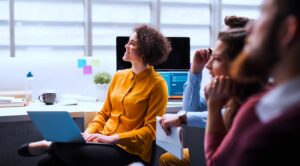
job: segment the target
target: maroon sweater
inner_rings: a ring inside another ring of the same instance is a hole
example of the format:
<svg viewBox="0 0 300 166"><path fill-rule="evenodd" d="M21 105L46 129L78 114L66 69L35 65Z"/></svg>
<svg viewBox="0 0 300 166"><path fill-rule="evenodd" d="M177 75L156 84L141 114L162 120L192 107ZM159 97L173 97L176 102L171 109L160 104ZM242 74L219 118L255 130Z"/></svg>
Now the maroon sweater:
<svg viewBox="0 0 300 166"><path fill-rule="evenodd" d="M233 153L236 147L238 141L240 141L241 136L245 130L258 123L260 124L259 120L255 113L255 107L258 102L264 93L262 93L251 97L242 105L237 114L234 120L231 128L226 135L218 133L205 133L205 153L207 166L211 166L228 165L230 157Z"/></svg>
<svg viewBox="0 0 300 166"><path fill-rule="evenodd" d="M230 156L229 160L229 165L234 166L242 166L277 165L284 166L289 165L293 165L297 166L300 165L300 103L298 103L289 107L289 109L280 116L263 125L258 123L250 127L245 133L240 136L240 141L236 145L234 152Z"/></svg>

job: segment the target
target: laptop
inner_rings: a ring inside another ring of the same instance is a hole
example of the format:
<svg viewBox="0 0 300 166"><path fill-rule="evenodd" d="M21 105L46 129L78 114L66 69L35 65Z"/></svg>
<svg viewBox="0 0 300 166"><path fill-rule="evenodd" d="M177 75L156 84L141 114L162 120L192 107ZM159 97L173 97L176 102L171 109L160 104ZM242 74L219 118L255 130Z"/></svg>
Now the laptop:
<svg viewBox="0 0 300 166"><path fill-rule="evenodd" d="M86 143L86 142L81 133L78 127L74 121L68 111L27 111L28 114L32 121L35 125L45 140L54 142L65 143Z"/></svg>

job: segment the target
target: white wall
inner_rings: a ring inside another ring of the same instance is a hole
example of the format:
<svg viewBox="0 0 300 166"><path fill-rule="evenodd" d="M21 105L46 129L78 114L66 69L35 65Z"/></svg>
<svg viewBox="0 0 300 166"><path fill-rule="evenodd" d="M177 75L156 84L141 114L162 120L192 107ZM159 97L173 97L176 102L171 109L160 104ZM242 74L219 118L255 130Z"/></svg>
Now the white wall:
<svg viewBox="0 0 300 166"><path fill-rule="evenodd" d="M32 72L34 76L34 99L38 99L36 97L45 91L50 90L54 90L59 96L63 94L78 94L87 96L98 97L99 89L93 82L93 75L95 73L101 71L107 71L113 75L116 70L116 63L115 57L111 56L103 56L99 57L88 58L80 57L67 57L62 58L56 57L46 57L40 58L36 57L16 58L1 58L0 63L0 68L1 72L0 77L0 91L21 91L26 90L26 75L28 71ZM99 67L93 67L93 74L91 75L83 75L83 68L78 68L77 63L78 59L86 59L88 64L93 60L99 60ZM211 78L206 69L204 69L201 89L203 89L206 84L210 82ZM203 94L203 90L201 91Z"/></svg>
<svg viewBox="0 0 300 166"><path fill-rule="evenodd" d="M32 72L34 76L34 94L33 92L35 98L45 90L53 90L59 94L57 95L66 94L78 94L96 97L98 92L97 88L93 82L93 75L95 73L99 71L106 71L112 74L116 73L115 72L116 66L115 61L112 61L109 57L108 59L75 57L69 58L44 58L46 57L40 58L35 57L33 58L25 57L27 58L1 58L0 63L1 74L0 77L0 91L13 91L26 90L26 75L28 71ZM88 64L93 60L99 60L99 67L93 67L93 73L92 75L83 75L83 68L78 68L77 63L77 59L86 59Z"/></svg>

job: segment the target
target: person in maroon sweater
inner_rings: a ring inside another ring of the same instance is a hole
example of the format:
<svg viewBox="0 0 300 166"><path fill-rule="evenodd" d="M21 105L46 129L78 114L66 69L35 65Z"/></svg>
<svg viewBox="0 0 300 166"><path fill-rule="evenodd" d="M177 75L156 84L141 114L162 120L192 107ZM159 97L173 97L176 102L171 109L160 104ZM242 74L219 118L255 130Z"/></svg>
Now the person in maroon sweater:
<svg viewBox="0 0 300 166"><path fill-rule="evenodd" d="M227 155L227 157L222 164L220 159L215 165L245 166L270 165L300 165L299 155L298 151L300 147L300 48L300 1L294 0L264 0L261 9L261 15L257 22L248 29L249 35L247 42L242 55L237 58L233 65L232 76L237 79L246 82L259 80L268 76L272 76L276 84L274 88L265 94L261 99L257 100L256 104L249 109L247 109L252 111L239 112L232 127L233 131L235 126L243 126L237 133L233 147Z"/></svg>

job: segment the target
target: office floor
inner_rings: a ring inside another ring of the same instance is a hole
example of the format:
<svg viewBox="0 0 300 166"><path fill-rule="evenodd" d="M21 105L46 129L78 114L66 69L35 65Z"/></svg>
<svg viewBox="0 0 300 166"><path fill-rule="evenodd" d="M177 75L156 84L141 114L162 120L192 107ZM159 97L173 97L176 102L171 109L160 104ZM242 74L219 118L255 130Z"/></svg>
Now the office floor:
<svg viewBox="0 0 300 166"><path fill-rule="evenodd" d="M33 166L37 164L37 163L43 156L29 158L27 157L22 157L18 156L17 152L17 148L21 145L29 142L41 140L42 138L38 131L32 123L31 121L18 121L14 122L0 122L0 135L1 133L0 142L0 166ZM204 135L204 129L196 128L190 127L192 128L185 128L184 141L185 147L192 148L190 149L192 164L192 166L196 165L205 166L205 161L203 149L203 145ZM165 152L164 150L159 147L156 148L155 161L151 164L154 166L159 166L158 160L160 155ZM83 130L84 123L83 122L83 118L76 118L75 121L81 130Z"/></svg>
<svg viewBox="0 0 300 166"><path fill-rule="evenodd" d="M19 121L15 122L1 122L0 125L0 164L2 166L33 166L37 164L37 162L44 156L32 157L21 157L17 154L17 150L19 146L25 143L41 140L43 138L42 137L34 126L31 121ZM83 118L78 118L74 120L82 130L83 128Z"/></svg>

